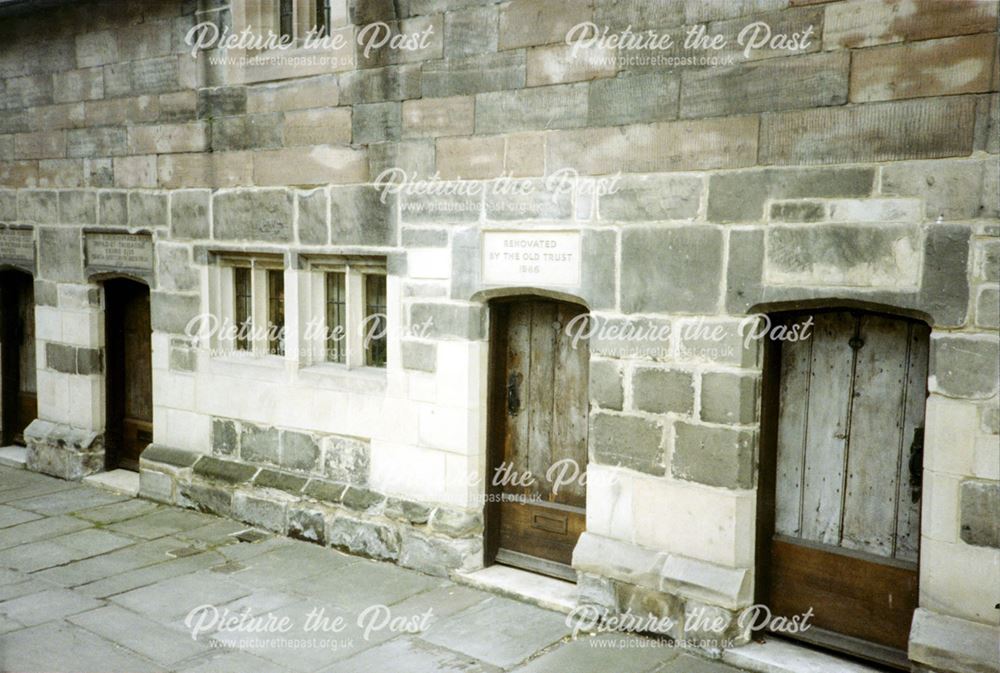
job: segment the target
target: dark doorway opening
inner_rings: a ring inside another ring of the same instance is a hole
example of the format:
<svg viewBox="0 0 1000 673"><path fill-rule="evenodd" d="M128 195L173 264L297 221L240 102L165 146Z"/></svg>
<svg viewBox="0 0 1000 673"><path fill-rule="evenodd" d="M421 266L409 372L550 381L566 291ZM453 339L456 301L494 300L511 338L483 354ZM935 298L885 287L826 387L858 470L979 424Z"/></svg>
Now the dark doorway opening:
<svg viewBox="0 0 1000 673"><path fill-rule="evenodd" d="M0 273L0 361L2 420L2 445L24 445L24 430L37 416L37 385L35 339L34 289L32 276L26 272L7 270Z"/></svg>
<svg viewBox="0 0 1000 673"><path fill-rule="evenodd" d="M139 456L152 441L153 436L150 296L148 285L126 279L112 279L104 282L105 300L106 375L107 392L106 437L106 470L120 468L137 471L139 467Z"/></svg>

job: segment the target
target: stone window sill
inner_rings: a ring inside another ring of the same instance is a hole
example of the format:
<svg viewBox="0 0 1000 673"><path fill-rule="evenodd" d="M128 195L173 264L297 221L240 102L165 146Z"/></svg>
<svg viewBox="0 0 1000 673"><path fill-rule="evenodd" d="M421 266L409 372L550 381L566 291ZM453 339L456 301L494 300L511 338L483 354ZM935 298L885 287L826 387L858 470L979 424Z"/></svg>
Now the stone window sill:
<svg viewBox="0 0 1000 673"><path fill-rule="evenodd" d="M300 382L325 388L348 390L354 392L384 392L387 382L386 368L366 367L350 368L343 364L327 363L319 364L311 364L300 369Z"/></svg>

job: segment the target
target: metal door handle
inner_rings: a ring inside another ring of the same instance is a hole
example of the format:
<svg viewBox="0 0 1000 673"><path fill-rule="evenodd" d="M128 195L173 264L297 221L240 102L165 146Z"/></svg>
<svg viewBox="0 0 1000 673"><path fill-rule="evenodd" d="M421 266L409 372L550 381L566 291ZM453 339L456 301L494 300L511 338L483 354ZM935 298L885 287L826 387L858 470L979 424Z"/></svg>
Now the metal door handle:
<svg viewBox="0 0 1000 673"><path fill-rule="evenodd" d="M512 415L516 415L520 408L519 384L522 377L520 373L512 372L509 377L507 387L507 403L508 413Z"/></svg>

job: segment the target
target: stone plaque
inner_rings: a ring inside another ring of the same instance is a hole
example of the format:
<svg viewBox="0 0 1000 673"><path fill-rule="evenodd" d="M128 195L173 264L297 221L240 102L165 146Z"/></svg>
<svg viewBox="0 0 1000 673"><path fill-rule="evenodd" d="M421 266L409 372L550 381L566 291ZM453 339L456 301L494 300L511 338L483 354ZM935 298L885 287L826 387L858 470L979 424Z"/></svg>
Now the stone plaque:
<svg viewBox="0 0 1000 673"><path fill-rule="evenodd" d="M153 271L153 247L151 235L145 234L107 233L87 233L86 238L87 264L91 267L148 271Z"/></svg>
<svg viewBox="0 0 1000 673"><path fill-rule="evenodd" d="M485 284L492 285L564 286L575 287L580 286L581 274L581 236L580 232L564 231L541 232L533 231L489 231L483 233L482 279Z"/></svg>
<svg viewBox="0 0 1000 673"><path fill-rule="evenodd" d="M33 264L35 257L34 237L32 229L18 229L0 228L0 260L25 264Z"/></svg>

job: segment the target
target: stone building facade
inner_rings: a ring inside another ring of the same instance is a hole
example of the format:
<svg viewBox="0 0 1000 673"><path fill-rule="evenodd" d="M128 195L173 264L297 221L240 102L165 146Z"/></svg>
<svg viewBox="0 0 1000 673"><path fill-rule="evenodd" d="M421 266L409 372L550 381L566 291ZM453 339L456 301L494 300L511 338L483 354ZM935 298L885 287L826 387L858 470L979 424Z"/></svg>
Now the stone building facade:
<svg viewBox="0 0 1000 673"><path fill-rule="evenodd" d="M1000 149L996 1L790 0L745 1L473 0L334 1L323 18L329 34L347 37L328 49L301 44L317 4L212 0L0 3L0 268L33 276L38 417L24 431L29 468L74 480L107 468L109 282L123 277L148 285L151 328L151 430L138 463L143 497L217 512L265 528L442 575L491 563L484 504L491 465L491 324L497 299L528 295L575 303L590 315L586 527L572 555L582 602L617 611L637 607L677 618L707 608L722 616L736 644L749 638L732 616L754 602L761 557L762 459L767 431L767 339L746 339L745 318L830 308L899 316L929 326L919 549L919 603L909 635L909 660L923 671L997 670L1000 569L1000 340ZM385 366L353 341L331 363L309 332L310 320L325 314L324 273L344 273L349 332L356 336L366 278L385 277ZM240 358L222 332L191 332L192 318L238 318L240 281L247 285L248 315L270 315L273 283L281 282L285 336L280 346L257 336ZM578 266L551 274L491 266L491 249L552 232ZM237 34L250 25L298 38L293 49L252 52L230 42L193 50L186 36L203 21ZM677 44L624 48L597 39L570 45L566 35L581 23L600 34L652 30L675 35ZM726 38L721 49L683 49L690 29ZM746 26L765 22L776 38L747 49ZM381 25L406 39L360 41L366 26ZM433 186L384 182L403 173ZM637 336L618 326L657 326ZM678 625L674 637L699 636Z"/></svg>

